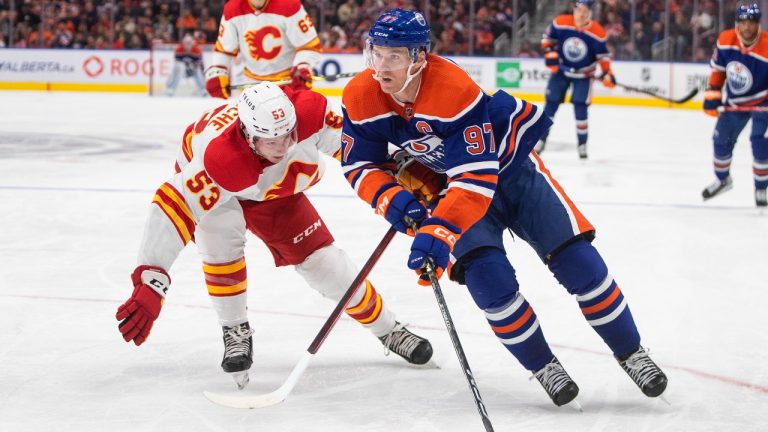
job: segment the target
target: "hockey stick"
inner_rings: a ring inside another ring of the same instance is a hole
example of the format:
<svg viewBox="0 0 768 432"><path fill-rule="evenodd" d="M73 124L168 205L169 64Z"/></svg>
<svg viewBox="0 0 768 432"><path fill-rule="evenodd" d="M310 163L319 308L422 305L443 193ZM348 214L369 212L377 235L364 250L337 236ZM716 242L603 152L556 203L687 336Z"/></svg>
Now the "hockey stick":
<svg viewBox="0 0 768 432"><path fill-rule="evenodd" d="M429 258L425 265L425 271L430 281L439 307L463 372L471 390L478 410L485 428L486 432L493 432L493 428L486 409L481 397L476 383L452 320L444 297L435 272L434 264ZM413 226L414 231L418 230L414 223Z"/></svg>
<svg viewBox="0 0 768 432"><path fill-rule="evenodd" d="M685 96L681 98L675 99L667 97L649 90L623 84L617 82L616 85L627 90L648 95L661 100L672 103L677 104L682 104L694 98L698 93L700 89L696 88L693 89Z"/></svg>
<svg viewBox="0 0 768 432"><path fill-rule="evenodd" d="M339 79L346 78L350 78L355 76L361 72L347 72L345 73L334 74L322 76L314 76L311 78L315 81L322 81L333 82ZM242 83L244 84L231 85L229 89L240 89L250 87L256 83ZM291 83L291 80L265 80L271 82L277 85L286 85Z"/></svg>
<svg viewBox="0 0 768 432"><path fill-rule="evenodd" d="M763 113L768 112L768 106L722 106L717 108L719 112L739 112L754 113L752 112Z"/></svg>
<svg viewBox="0 0 768 432"><path fill-rule="evenodd" d="M318 350L346 308L348 303L359 287L364 281L393 238L397 231L391 226L372 254L365 263L320 330L304 354L295 366L286 380L279 388L272 392L258 395L231 396L205 391L204 396L212 402L226 407L239 408L260 408L277 404L285 400L295 386L307 367L311 359Z"/></svg>

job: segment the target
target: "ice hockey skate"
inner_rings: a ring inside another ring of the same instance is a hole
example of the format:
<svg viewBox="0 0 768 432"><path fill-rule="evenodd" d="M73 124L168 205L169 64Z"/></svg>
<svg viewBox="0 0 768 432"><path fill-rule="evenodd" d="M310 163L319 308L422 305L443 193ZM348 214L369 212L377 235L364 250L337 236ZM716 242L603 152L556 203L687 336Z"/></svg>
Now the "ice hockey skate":
<svg viewBox="0 0 768 432"><path fill-rule="evenodd" d="M546 139L540 139L536 144L534 147L534 151L539 154L540 154L545 150L546 144Z"/></svg>
<svg viewBox="0 0 768 432"><path fill-rule="evenodd" d="M720 194L729 190L733 188L732 178L729 176L722 180L718 179L708 186L702 191L702 196L704 200L710 199Z"/></svg>
<svg viewBox="0 0 768 432"><path fill-rule="evenodd" d="M579 144L577 150L578 148L578 154L580 159L586 159L588 158L587 149L587 145L585 144Z"/></svg>
<svg viewBox="0 0 768 432"><path fill-rule="evenodd" d="M579 392L579 388L567 373L557 358L553 357L551 361L541 369L535 372L531 379L536 378L545 390L556 406L561 406L573 402L576 409L581 410L581 407L575 399Z"/></svg>
<svg viewBox="0 0 768 432"><path fill-rule="evenodd" d="M378 338L385 347L385 353L393 352L403 358L408 362L415 365L424 365L431 359L433 352L432 346L428 340L421 337L410 332L403 324L396 322L395 326L389 334Z"/></svg>
<svg viewBox="0 0 768 432"><path fill-rule="evenodd" d="M231 374L236 383L239 390L244 389L249 382L249 378L248 371L252 364L252 336L253 332L250 328L249 323L247 322L231 327L222 327L225 350L221 366L224 372Z"/></svg>
<svg viewBox="0 0 768 432"><path fill-rule="evenodd" d="M755 192L755 202L757 207L768 207L768 201L767 190L765 189L756 189Z"/></svg>
<svg viewBox="0 0 768 432"><path fill-rule="evenodd" d="M668 381L666 376L661 370L650 358L647 351L641 346L636 351L622 359L617 359L624 370L647 397L658 397L665 391Z"/></svg>

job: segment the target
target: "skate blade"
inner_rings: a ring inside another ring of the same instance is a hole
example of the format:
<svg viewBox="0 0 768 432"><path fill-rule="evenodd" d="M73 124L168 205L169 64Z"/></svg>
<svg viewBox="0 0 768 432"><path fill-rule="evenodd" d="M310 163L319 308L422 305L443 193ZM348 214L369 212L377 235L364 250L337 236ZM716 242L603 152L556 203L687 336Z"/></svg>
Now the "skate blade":
<svg viewBox="0 0 768 432"><path fill-rule="evenodd" d="M239 390L243 390L249 383L249 376L248 371L244 371L240 372L230 373L235 382Z"/></svg>
<svg viewBox="0 0 768 432"><path fill-rule="evenodd" d="M571 402L567 403L566 406L570 406L569 407L582 413L583 413L583 409L581 405L575 397Z"/></svg>
<svg viewBox="0 0 768 432"><path fill-rule="evenodd" d="M441 369L439 365L433 360L435 359L430 359L429 361L423 364L419 365L413 364L409 364L409 367L417 369Z"/></svg>

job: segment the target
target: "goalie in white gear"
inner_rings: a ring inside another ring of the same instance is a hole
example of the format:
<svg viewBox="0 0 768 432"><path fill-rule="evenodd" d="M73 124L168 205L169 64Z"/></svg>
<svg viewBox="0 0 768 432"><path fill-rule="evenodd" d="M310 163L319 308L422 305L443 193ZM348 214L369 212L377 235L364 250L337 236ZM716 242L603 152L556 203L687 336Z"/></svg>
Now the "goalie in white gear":
<svg viewBox="0 0 768 432"><path fill-rule="evenodd" d="M344 251L335 246L331 233L303 192L319 180L325 167L320 152L333 157L339 156L342 119L332 111L326 97L311 91L294 91L263 82L245 89L238 102L213 109L187 128L177 162L175 175L158 189L153 200L139 253L138 266L132 276L135 288L132 297L117 311L124 340L140 345L146 340L170 284L168 270L186 244L194 239L200 253L209 294L224 332L225 352L222 367L226 372L233 373L240 389L246 385L252 360L252 342L246 307L247 278L244 251L246 230L251 231L267 245L277 266L293 265L311 288L337 302L355 278L358 270ZM393 351L413 364L425 364L433 354L429 341L411 333L398 322L370 281L366 280L351 299L345 312L382 341L387 351Z"/></svg>

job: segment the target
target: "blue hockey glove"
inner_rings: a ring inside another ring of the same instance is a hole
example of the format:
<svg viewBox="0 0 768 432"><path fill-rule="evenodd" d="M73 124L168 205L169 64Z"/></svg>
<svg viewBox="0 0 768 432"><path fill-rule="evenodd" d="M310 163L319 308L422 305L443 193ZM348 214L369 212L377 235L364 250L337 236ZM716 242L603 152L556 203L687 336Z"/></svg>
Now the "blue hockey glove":
<svg viewBox="0 0 768 432"><path fill-rule="evenodd" d="M407 265L411 269L415 270L419 276L418 283L428 287L431 283L424 269L428 259L431 259L434 264L435 270L435 276L439 279L442 275L448 264L450 255L456 242L460 236L461 229L439 218L432 217L425 220L416 235L413 241Z"/></svg>
<svg viewBox="0 0 768 432"><path fill-rule="evenodd" d="M402 187L394 183L387 188L380 192L375 196L373 201L377 214L383 215L390 224L398 231L413 236L414 233L410 226L413 221L418 225L427 216L427 211L423 204L413 195Z"/></svg>
<svg viewBox="0 0 768 432"><path fill-rule="evenodd" d="M719 116L718 108L722 105L722 94L720 89L709 88L705 91L704 96L703 109L706 114L715 117Z"/></svg>

